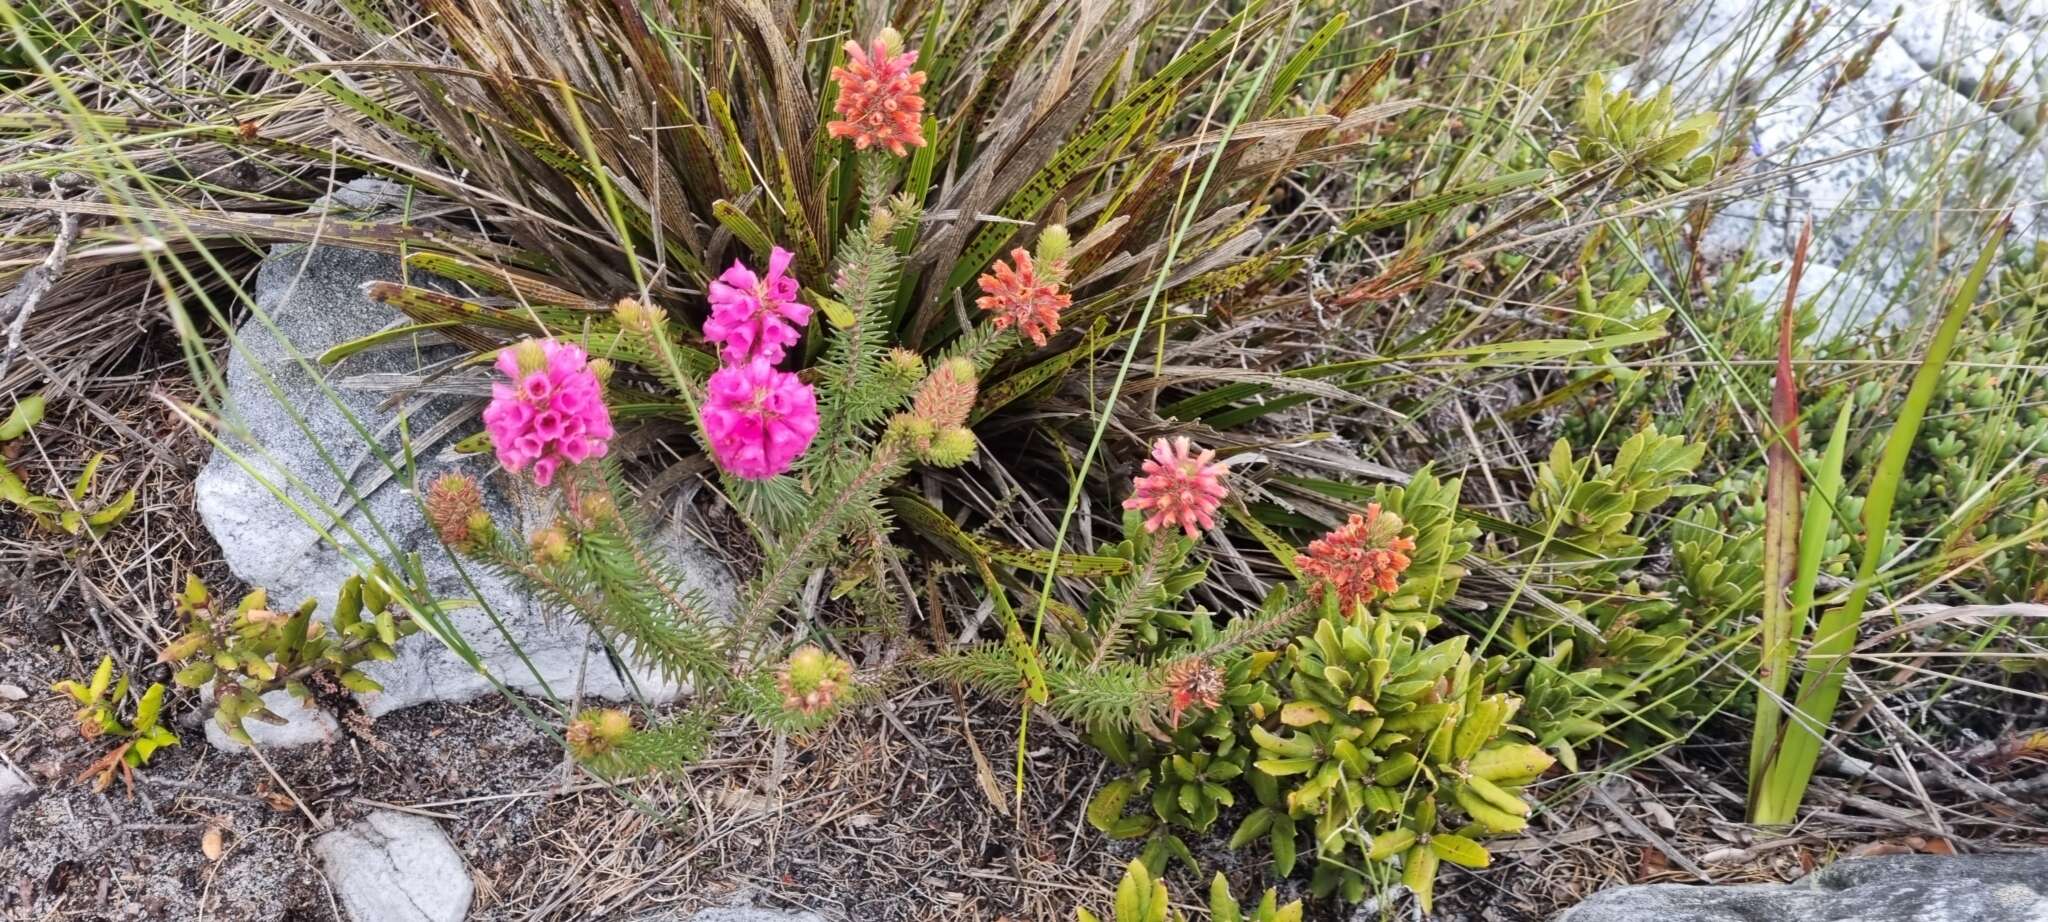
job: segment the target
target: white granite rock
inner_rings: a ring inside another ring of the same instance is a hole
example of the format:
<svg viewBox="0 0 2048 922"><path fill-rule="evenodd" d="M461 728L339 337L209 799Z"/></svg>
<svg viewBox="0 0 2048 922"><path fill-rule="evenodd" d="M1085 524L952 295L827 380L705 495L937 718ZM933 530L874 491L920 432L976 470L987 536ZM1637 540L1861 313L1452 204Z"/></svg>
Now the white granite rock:
<svg viewBox="0 0 2048 922"><path fill-rule="evenodd" d="M2017 854L1966 856L1909 855L1841 860L1795 883L1703 886L1669 884L1622 886L1603 891L1558 917L1557 922L1890 922L2048 922L2048 850Z"/></svg>
<svg viewBox="0 0 2048 922"><path fill-rule="evenodd" d="M435 822L425 817L381 810L348 827L323 834L312 846L330 883L352 922L461 922L467 917L474 885L464 861Z"/></svg>
<svg viewBox="0 0 2048 922"><path fill-rule="evenodd" d="M530 531L541 526L534 491L495 471L487 456L453 457L445 451L452 440L478 430L482 399L464 394L487 394L481 377L443 379L444 393L386 409L387 393L367 386L461 354L460 349L423 337L411 348L383 348L351 356L335 368L319 368L309 357L386 327L399 315L363 295L367 282L400 278L391 257L332 247L281 247L263 264L254 285L254 299L275 329L254 318L239 330L227 366L226 451L217 450L196 481L197 509L236 575L286 607L313 596L328 613L342 583L374 555L419 552L433 591L443 599L484 601L450 607L447 614L490 676L512 688L567 697L581 684L586 697L671 700L683 690L646 669L617 670L585 626L573 618L552 616L507 581L473 566L457 567L432 533L404 476L394 476L366 449L360 429L378 436L386 453L398 453L399 413L405 413L419 485L452 470L477 475L492 513L504 530ZM494 692L492 682L426 631L404 641L397 660L365 668L385 689L362 697L372 716L422 702L465 700ZM731 574L706 550L671 527L658 547L716 610L730 611L735 599ZM269 728L282 741L307 742L319 739L319 727Z"/></svg>
<svg viewBox="0 0 2048 922"><path fill-rule="evenodd" d="M1816 28L1799 15L1806 5L1783 0L1708 0L1674 8L1670 36L1624 75L1637 82L1672 87L1683 111L1714 107L1728 127L1753 108L1755 125L1743 142L1753 157L1747 168L1758 188L1741 190L1706 230L1701 255L1719 265L1745 252L1764 264L1788 260L1806 216L1817 222L1805 295L1821 294L1828 302L1821 316L1828 331L1913 320L1928 307L1957 262L1974 258L1965 211L2007 201L1995 194L1998 183L2012 182L2017 241L2048 232L2048 164L2038 140L2023 136L2033 104L2048 87L2048 44L2029 18L2041 10L2013 9L2001 19L1965 0L1942 0L1901 6L1889 0L1852 0L1827 5L1831 15ZM1978 86L1991 63L2018 68L2011 91L2028 104L1988 108L1977 101ZM1868 71L1845 83L1838 80L1845 62L1869 49ZM1802 22L1809 33L1789 56L1779 54L1789 33ZM2042 0L2002 0L2010 8L2041 6ZM1837 281L1855 294L1845 299L1825 283ZM1938 244L1952 247L1939 265L1931 256ZM1896 26L1884 34L1895 9L1901 10ZM1987 164L1981 171L1963 168L1974 160Z"/></svg>

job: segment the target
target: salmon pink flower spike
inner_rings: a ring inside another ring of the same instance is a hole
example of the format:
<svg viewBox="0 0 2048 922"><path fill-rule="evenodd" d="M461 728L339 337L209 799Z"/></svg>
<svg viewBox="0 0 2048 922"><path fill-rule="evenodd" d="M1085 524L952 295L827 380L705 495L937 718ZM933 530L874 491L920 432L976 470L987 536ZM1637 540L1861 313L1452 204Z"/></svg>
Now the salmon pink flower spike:
<svg viewBox="0 0 2048 922"><path fill-rule="evenodd" d="M1155 443L1151 458L1142 464L1142 474L1134 479L1134 495L1123 503L1124 509L1145 511L1144 526L1147 532L1155 532L1165 525L1178 524L1190 538L1215 525L1214 515L1228 491L1222 480L1227 468L1216 461L1213 449L1193 454L1190 441L1183 436L1170 440L1162 438Z"/></svg>
<svg viewBox="0 0 2048 922"><path fill-rule="evenodd" d="M809 446L820 426L814 389L792 373L774 370L766 358L757 356L745 364L726 365L710 377L700 415L716 462L728 473L746 480L767 479L785 471Z"/></svg>
<svg viewBox="0 0 2048 922"><path fill-rule="evenodd" d="M708 287L711 313L702 327L706 341L721 344L721 356L727 364L744 364L756 356L764 357L772 364L781 361L787 348L799 342L799 329L807 324L813 309L797 301L801 289L796 279L787 273L794 254L778 246L772 248L766 277L759 276L738 259Z"/></svg>
<svg viewBox="0 0 2048 922"><path fill-rule="evenodd" d="M511 381L494 383L492 399L482 416L498 460L506 469L517 472L530 466L536 484L548 487L561 464L573 465L605 454L614 432L598 375L581 348L549 339L527 341L499 351L495 366Z"/></svg>
<svg viewBox="0 0 2048 922"><path fill-rule="evenodd" d="M1344 615L1348 617L1362 604L1382 593L1392 593L1398 588L1398 576L1412 563L1409 555L1415 548L1415 539L1399 534L1406 525L1398 514L1382 510L1379 503L1371 503L1363 516L1352 514L1345 525L1312 542L1306 552L1295 557L1302 576L1318 580L1323 591L1335 591Z"/></svg>
<svg viewBox="0 0 2048 922"><path fill-rule="evenodd" d="M911 70L918 56L916 51L901 51L902 37L892 29L885 29L865 51L857 42L846 42L847 64L830 72L840 89L834 110L845 118L828 122L827 129L831 137L851 139L857 151L873 147L885 148L898 158L908 154L908 147L921 147L927 144L921 133L923 101L919 93L927 78L925 73Z"/></svg>
<svg viewBox="0 0 2048 922"><path fill-rule="evenodd" d="M1046 345L1048 335L1059 332L1059 315L1072 302L1071 295L1060 291L1058 281L1040 275L1028 251L1018 247L1010 253L1014 268L1000 261L996 262L991 273L980 276L977 283L985 294L977 299L978 308L993 314L992 321L999 330L1013 326L1039 346Z"/></svg>

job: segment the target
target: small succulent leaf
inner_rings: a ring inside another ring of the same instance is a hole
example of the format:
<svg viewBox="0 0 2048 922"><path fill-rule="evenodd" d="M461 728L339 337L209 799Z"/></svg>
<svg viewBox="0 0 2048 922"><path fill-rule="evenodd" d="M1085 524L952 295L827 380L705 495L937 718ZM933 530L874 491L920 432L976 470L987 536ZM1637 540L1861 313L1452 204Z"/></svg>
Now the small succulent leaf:
<svg viewBox="0 0 2048 922"><path fill-rule="evenodd" d="M1209 891L1208 902L1211 922L1243 922L1239 904L1231 896L1227 878L1219 871L1212 878Z"/></svg>
<svg viewBox="0 0 2048 922"><path fill-rule="evenodd" d="M198 688L203 686L215 676L217 670L212 661L203 659L179 669L173 676L174 683L183 688Z"/></svg>
<svg viewBox="0 0 2048 922"><path fill-rule="evenodd" d="M43 395L35 394L24 398L17 402L4 422L0 422L0 441L7 441L19 438L44 418L47 403Z"/></svg>
<svg viewBox="0 0 2048 922"><path fill-rule="evenodd" d="M86 696L82 700L89 702L97 702L105 697L112 683L114 666L113 658L109 655L104 657L96 669L86 692Z"/></svg>
<svg viewBox="0 0 2048 922"><path fill-rule="evenodd" d="M360 694L376 693L383 691L383 686L375 680L360 671L351 669L344 672L339 679L342 685L350 691Z"/></svg>
<svg viewBox="0 0 2048 922"><path fill-rule="evenodd" d="M1431 837L1430 847L1441 859L1466 868L1484 868L1490 865L1490 855L1484 847L1472 839L1453 833L1439 833Z"/></svg>
<svg viewBox="0 0 2048 922"><path fill-rule="evenodd" d="M1424 915L1433 911L1433 891L1440 859L1430 847L1417 845L1404 855L1402 881L1416 897Z"/></svg>
<svg viewBox="0 0 2048 922"><path fill-rule="evenodd" d="M160 683L153 683L146 691L138 703L133 726L136 731L144 733L156 728L161 711L166 690L165 686Z"/></svg>
<svg viewBox="0 0 2048 922"><path fill-rule="evenodd" d="M88 461L86 465L75 480L69 490L69 496L74 501L83 501L90 491L97 472L105 457L104 452L96 452Z"/></svg>

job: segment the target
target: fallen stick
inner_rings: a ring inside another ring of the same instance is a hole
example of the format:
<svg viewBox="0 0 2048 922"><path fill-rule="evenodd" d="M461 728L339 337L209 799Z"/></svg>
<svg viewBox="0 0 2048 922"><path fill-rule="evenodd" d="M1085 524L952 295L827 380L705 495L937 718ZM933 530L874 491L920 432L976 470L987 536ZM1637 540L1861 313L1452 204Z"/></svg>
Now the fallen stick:
<svg viewBox="0 0 2048 922"><path fill-rule="evenodd" d="M78 213L67 211L59 214L59 229L49 253L42 263L28 270L13 289L0 302L0 317L8 317L7 340L4 352L0 352L0 376L4 376L21 348L26 324L36 309L63 271L71 247L79 234L80 222Z"/></svg>

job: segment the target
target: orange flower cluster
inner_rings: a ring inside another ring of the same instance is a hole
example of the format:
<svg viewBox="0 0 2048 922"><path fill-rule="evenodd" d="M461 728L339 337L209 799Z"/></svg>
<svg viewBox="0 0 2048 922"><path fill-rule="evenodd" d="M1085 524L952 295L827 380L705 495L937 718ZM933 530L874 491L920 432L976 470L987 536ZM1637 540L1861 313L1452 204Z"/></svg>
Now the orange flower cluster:
<svg viewBox="0 0 2048 922"><path fill-rule="evenodd" d="M1348 616L1381 593L1393 593L1398 585L1398 576L1412 563L1408 554L1415 549L1414 539L1399 534L1406 525L1397 514L1383 511L1378 503L1369 504L1363 516L1352 514L1346 524L1311 543L1307 552L1296 557L1296 565L1305 577L1318 580L1323 591L1336 591L1343 612Z"/></svg>
<svg viewBox="0 0 2048 922"><path fill-rule="evenodd" d="M994 264L993 271L978 278L978 285L984 293L976 302L980 309L993 315L991 319L999 330L1013 326L1040 347L1046 345L1048 336L1060 331L1059 314L1073 302L1071 294L1060 291L1059 279L1040 273L1029 252L1017 247L1011 254L1012 266L999 261Z"/></svg>

